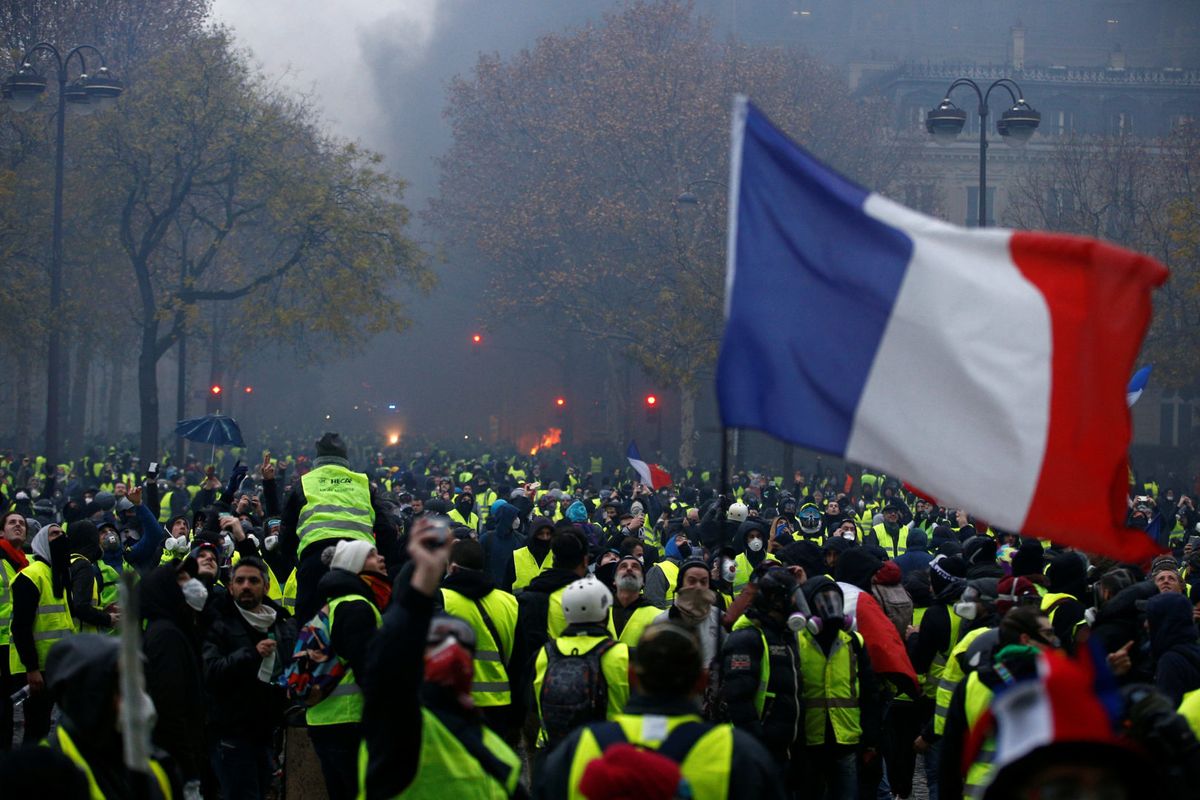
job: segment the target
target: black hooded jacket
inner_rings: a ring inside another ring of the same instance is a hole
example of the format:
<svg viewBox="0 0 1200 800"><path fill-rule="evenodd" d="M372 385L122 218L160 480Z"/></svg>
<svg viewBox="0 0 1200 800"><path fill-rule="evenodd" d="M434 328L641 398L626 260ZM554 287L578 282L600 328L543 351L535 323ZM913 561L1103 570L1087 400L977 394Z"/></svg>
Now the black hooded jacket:
<svg viewBox="0 0 1200 800"><path fill-rule="evenodd" d="M581 578L574 570L553 567L536 576L518 597L518 632L523 641L517 643L514 648L520 647L526 658L529 663L548 641L548 620L550 596L556 591ZM527 663L522 665L521 674L528 674L533 664Z"/></svg>
<svg viewBox="0 0 1200 800"><path fill-rule="evenodd" d="M786 760L790 751L803 736L800 699L802 695L800 661L797 637L784 624L767 617L755 615L753 627L741 627L726 638L721 653L722 681L720 689L731 722L738 728L755 736L778 761ZM766 700L760 717L754 701L758 692L763 657L768 658L769 673L767 691L775 695Z"/></svg>
<svg viewBox="0 0 1200 800"><path fill-rule="evenodd" d="M1147 600L1146 617L1149 626L1151 650L1156 661L1154 682L1159 691L1165 694L1175 708L1181 703L1183 695L1200 687L1200 646L1194 621L1192 605L1187 597L1173 592L1160 594Z"/></svg>
<svg viewBox="0 0 1200 800"><path fill-rule="evenodd" d="M171 565L163 565L149 572L139 584L141 617L144 621L143 650L145 657L146 690L154 702L158 718L153 733L153 743L173 756L185 782L200 777L205 768L207 756L203 722L206 714L201 653L202 639L196 613L186 604L178 579L179 572Z"/></svg>
<svg viewBox="0 0 1200 800"><path fill-rule="evenodd" d="M378 628L377 617L371 610L375 604L368 586L358 575L343 569L331 569L318 582L318 592L324 604L341 597L349 598L338 606L331 631L331 644L335 653L348 663L361 687L360 677L364 674L368 647Z"/></svg>
<svg viewBox="0 0 1200 800"><path fill-rule="evenodd" d="M243 619L232 596L226 593L219 601L216 611L217 617L203 645L203 657L210 723L218 736L255 741L267 740L283 720L285 697L283 687L259 681L258 674L262 660L256 650L257 643L268 638L267 634L255 630ZM262 603L275 609L277 616L270 632L277 644L278 664L285 664L294 647L296 636L295 622L285 610L268 598Z"/></svg>
<svg viewBox="0 0 1200 800"><path fill-rule="evenodd" d="M93 603L93 597L98 598L102 583L102 577L97 565L102 556L98 541L98 532L91 520L82 519L70 524L66 534L71 546L70 574L71 578L71 612L81 624L109 630L112 626L112 617Z"/></svg>

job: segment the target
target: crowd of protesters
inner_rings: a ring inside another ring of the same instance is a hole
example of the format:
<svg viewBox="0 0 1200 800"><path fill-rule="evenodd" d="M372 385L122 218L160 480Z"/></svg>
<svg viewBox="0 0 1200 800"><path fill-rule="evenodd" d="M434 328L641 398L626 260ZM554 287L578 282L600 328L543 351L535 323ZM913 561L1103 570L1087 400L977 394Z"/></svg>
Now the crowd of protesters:
<svg viewBox="0 0 1200 800"><path fill-rule="evenodd" d="M354 464L340 436L326 433L311 449L224 466L149 464L112 452L57 465L17 453L0 459L0 671L6 694L0 715L0 794L5 796L261 798L280 792L285 752L310 742L330 798L428 796L450 790L463 797L638 798L941 798L1189 796L1200 783L1200 516L1189 493L1150 481L1130 482L1128 536L1153 535L1165 552L1149 564L1123 564L989 525L966 510L938 507L887 476L737 472L723 492L716 471L683 470L671 486L648 487L599 457L575 464L517 457L383 456ZM120 680L121 576L135 575L152 757L142 772L128 766L122 747L129 725Z"/></svg>

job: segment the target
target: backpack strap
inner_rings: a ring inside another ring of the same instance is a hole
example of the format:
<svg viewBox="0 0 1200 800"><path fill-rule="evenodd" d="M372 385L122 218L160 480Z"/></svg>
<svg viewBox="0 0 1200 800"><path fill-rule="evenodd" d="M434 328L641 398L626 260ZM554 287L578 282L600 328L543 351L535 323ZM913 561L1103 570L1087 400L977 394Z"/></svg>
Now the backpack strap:
<svg viewBox="0 0 1200 800"><path fill-rule="evenodd" d="M620 724L616 722L604 722L590 726L589 729L596 740L601 753L605 752L609 747L615 744L628 742L627 738Z"/></svg>
<svg viewBox="0 0 1200 800"><path fill-rule="evenodd" d="M677 725L663 741L657 749L658 753L671 759L680 765L698 741L702 737L715 727L711 724L697 721L689 721Z"/></svg>
<svg viewBox="0 0 1200 800"><path fill-rule="evenodd" d="M502 641L495 625L482 603L479 599L475 599L473 602L481 616L484 624L492 638L501 657L503 663Z"/></svg>

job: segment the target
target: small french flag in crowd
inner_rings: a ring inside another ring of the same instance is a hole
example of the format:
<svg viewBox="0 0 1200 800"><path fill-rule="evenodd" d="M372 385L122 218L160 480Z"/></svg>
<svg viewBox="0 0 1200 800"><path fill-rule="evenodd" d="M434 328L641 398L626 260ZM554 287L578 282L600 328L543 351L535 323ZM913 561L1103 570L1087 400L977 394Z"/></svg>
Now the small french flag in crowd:
<svg viewBox="0 0 1200 800"><path fill-rule="evenodd" d="M1136 403L1142 394L1148 382L1152 369L1152 365L1147 365L1135 372L1130 381L1127 388L1127 404L1130 408Z"/></svg>
<svg viewBox="0 0 1200 800"><path fill-rule="evenodd" d="M638 473L641 483L655 490L672 485L672 478L668 472L656 464L649 464L641 458L636 442L631 441L627 450L627 458L631 467Z"/></svg>
<svg viewBox="0 0 1200 800"><path fill-rule="evenodd" d="M1130 419L1124 391L1151 313L1150 290L1166 281L1166 269L1149 257L1086 238L998 229L967 230L921 214L853 184L791 141L742 97L734 103L725 327L717 371L717 393L724 426L762 430L790 442L842 457L901 477L947 505L966 509L1000 527L1128 560L1142 560L1157 551L1148 537L1125 529Z"/></svg>

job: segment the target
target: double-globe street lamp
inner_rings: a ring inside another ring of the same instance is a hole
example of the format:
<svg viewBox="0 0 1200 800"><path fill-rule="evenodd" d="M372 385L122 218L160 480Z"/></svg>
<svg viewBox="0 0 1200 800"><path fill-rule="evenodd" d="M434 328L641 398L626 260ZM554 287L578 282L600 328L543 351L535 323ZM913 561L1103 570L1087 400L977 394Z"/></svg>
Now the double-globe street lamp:
<svg viewBox="0 0 1200 800"><path fill-rule="evenodd" d="M926 119L926 129L939 144L952 144L964 128L968 113L954 104L949 97L958 86L968 86L975 92L978 102L980 145L979 166L978 227L987 227L986 162L988 144L987 135L987 119L989 115L989 101L992 91L999 87L1007 91L1012 105L1003 112L996 124L997 131L1006 141L1020 146L1028 141L1039 125L1041 115L1026 102L1023 92L1015 81L1005 78L997 79L984 91L970 78L959 78L950 85L939 105L928 112Z"/></svg>
<svg viewBox="0 0 1200 800"><path fill-rule="evenodd" d="M18 112L30 110L47 88L47 79L32 66L32 59L39 53L50 56L58 84L56 123L55 161L50 272L49 321L47 343L47 390L45 444L47 463L52 465L58 462L60 439L60 385L62 345L57 322L62 296L62 243L65 118L68 105L78 113L86 114L113 106L123 90L122 83L109 73L103 54L93 45L79 45L63 53L50 42L40 42L28 50L22 58L19 70L4 81L0 93L13 109ZM89 74L84 52L95 54L100 66L94 75ZM79 76L69 82L69 71L72 60L78 60Z"/></svg>

